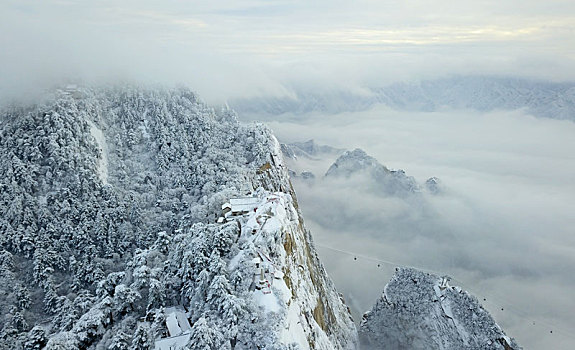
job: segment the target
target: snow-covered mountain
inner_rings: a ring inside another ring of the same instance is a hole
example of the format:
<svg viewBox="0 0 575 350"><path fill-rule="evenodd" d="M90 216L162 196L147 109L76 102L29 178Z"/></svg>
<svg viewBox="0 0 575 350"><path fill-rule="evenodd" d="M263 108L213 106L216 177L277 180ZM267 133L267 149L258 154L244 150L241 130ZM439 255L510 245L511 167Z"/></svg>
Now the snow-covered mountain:
<svg viewBox="0 0 575 350"><path fill-rule="evenodd" d="M375 190L386 196L390 195L403 197L418 193L425 189L432 194L438 194L442 192L443 188L439 179L435 177L426 180L424 186L420 186L412 176L407 176L403 170L391 170L360 149L348 151L330 146L317 144L313 139L305 142L281 143L281 150L290 168L290 177L309 181L316 179L316 174L308 169L312 163L322 163L335 158L325 173L322 179L328 180L345 179L355 176L364 176L368 182L372 182ZM317 169L317 164L312 167Z"/></svg>
<svg viewBox="0 0 575 350"><path fill-rule="evenodd" d="M509 338L480 304L477 299L459 288L450 286L447 278L407 268L400 268L385 287L382 295L371 310L365 314L361 323L360 334L362 349L492 349L510 350L521 349L514 339Z"/></svg>
<svg viewBox="0 0 575 350"><path fill-rule="evenodd" d="M37 105L9 107L1 112L0 133L0 349L357 349L359 339L350 312L319 260L310 232L306 229L277 139L262 124L240 124L231 109L213 110L187 89L139 88L133 87L81 88L71 86L57 91ZM414 181L401 172L392 172L358 149L343 155L328 176L346 176L363 171L386 183L393 180L403 184L393 191L415 191ZM476 329L479 338L491 338L492 330L487 322ZM410 276L399 275L394 280L409 293ZM452 315L466 312L469 304L452 304ZM323 149L305 144L298 147L309 155ZM422 293L422 306L439 297ZM410 335L411 327L397 328ZM372 336L378 341L388 336Z"/></svg>
<svg viewBox="0 0 575 350"><path fill-rule="evenodd" d="M280 152L279 144L265 126L239 124L231 110L213 111L187 89L97 88L67 87L38 105L12 107L2 112L0 139L0 295L0 349L167 349L171 346L184 349L350 349L355 347L357 334L348 310L319 262L309 233L305 228Z"/></svg>
<svg viewBox="0 0 575 350"><path fill-rule="evenodd" d="M517 78L490 76L458 76L454 77L409 83L400 82L384 86L365 88L366 93L360 94L349 91L313 91L292 87L293 95L285 97L261 97L232 101L231 105L242 114L271 115L280 115L285 113L300 114L312 112L319 112L331 114L366 110L378 104L399 110L431 112L444 108L461 109L471 109L481 111L525 109L528 113L541 117L571 120L575 120L575 83L558 83Z"/></svg>
<svg viewBox="0 0 575 350"><path fill-rule="evenodd" d="M515 78L484 76L464 76L424 81L417 83L397 83L382 88L374 89L378 102L396 109L419 111L435 111L445 107L457 109L471 109L481 111L526 109L528 113L542 117L575 120L575 83L555 83Z"/></svg>

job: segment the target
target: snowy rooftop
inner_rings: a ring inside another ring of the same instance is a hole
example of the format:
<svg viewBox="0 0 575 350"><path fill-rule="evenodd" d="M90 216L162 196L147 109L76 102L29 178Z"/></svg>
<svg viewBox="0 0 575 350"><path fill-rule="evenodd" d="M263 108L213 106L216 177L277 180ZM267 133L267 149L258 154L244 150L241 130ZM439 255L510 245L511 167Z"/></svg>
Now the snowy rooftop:
<svg viewBox="0 0 575 350"><path fill-rule="evenodd" d="M177 336L181 334L192 330L184 310L177 308L167 308L165 312L166 316L166 325L168 329L170 336Z"/></svg>
<svg viewBox="0 0 575 350"><path fill-rule="evenodd" d="M232 212L248 212L252 210L257 207L260 202L260 199L256 197L245 197L241 198L234 198L230 199L231 209L232 207Z"/></svg>
<svg viewBox="0 0 575 350"><path fill-rule="evenodd" d="M154 350L181 350L185 349L188 342L191 336L191 333L186 333L179 336L167 338L159 339L156 340Z"/></svg>
<svg viewBox="0 0 575 350"><path fill-rule="evenodd" d="M168 329L169 337L167 338L156 339L154 350L177 350L184 349L190 338L191 331L191 327L184 310L178 307L170 307L165 309L166 321L166 325Z"/></svg>

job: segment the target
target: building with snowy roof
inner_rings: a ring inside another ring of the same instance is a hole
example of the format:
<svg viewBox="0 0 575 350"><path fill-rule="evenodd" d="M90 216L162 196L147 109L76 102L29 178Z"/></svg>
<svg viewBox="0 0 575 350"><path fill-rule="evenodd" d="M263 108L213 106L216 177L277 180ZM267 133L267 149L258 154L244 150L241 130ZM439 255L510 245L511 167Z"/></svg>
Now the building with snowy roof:
<svg viewBox="0 0 575 350"><path fill-rule="evenodd" d="M173 307L165 309L166 320L165 321L168 332L168 337L155 340L155 350L177 350L184 349L190 338L191 330L192 329L184 309Z"/></svg>
<svg viewBox="0 0 575 350"><path fill-rule="evenodd" d="M257 208L258 204L260 203L260 199L256 197L245 197L241 198L231 198L230 201L231 211L232 215L241 215L249 212Z"/></svg>

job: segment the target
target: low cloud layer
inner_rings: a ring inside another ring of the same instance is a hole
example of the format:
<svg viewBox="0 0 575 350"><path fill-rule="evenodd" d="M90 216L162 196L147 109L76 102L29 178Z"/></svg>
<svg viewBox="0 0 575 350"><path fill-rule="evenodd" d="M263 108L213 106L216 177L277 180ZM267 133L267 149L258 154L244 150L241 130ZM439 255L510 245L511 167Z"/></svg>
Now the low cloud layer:
<svg viewBox="0 0 575 350"><path fill-rule="evenodd" d="M453 111L437 113L410 113L376 109L368 112L323 116L299 116L269 123L282 140L291 142L313 137L319 143L348 148L360 147L389 167L403 169L423 183L429 176L438 176L443 182L446 192L440 196L423 195L418 199L383 198L375 195L370 181L360 177L337 181L316 179L313 185L300 181L295 182L302 210L327 268L357 314L368 310L393 272L393 268L372 258L413 266L451 275L454 283L468 289L480 298L506 330L528 348L568 348L575 344L571 334L575 327L575 319L570 311L575 305L571 297L575 292L575 248L573 208L575 204L575 160L573 156L575 124L571 122L539 119L517 112L500 112L485 114L469 111ZM299 171L309 169L321 176L326 169L325 162L302 161L296 162ZM349 251L350 255L335 250Z"/></svg>

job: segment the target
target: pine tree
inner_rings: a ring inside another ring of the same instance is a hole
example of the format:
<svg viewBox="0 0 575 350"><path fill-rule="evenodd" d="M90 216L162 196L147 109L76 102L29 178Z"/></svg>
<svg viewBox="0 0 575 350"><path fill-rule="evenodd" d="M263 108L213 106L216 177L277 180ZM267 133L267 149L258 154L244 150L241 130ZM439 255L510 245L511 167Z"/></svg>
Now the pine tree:
<svg viewBox="0 0 575 350"><path fill-rule="evenodd" d="M193 325L190 339L187 345L188 348L192 350L201 350L222 349L226 344L223 336L219 329L214 324L204 317L200 317L197 322Z"/></svg>
<svg viewBox="0 0 575 350"><path fill-rule="evenodd" d="M24 343L24 350L38 350L43 349L47 342L47 338L45 330L39 326L35 326L32 330L28 332L26 341Z"/></svg>
<svg viewBox="0 0 575 350"><path fill-rule="evenodd" d="M128 350L129 348L129 336L123 332L121 331L117 331L112 338L108 347L108 350Z"/></svg>
<svg viewBox="0 0 575 350"><path fill-rule="evenodd" d="M130 350L149 350L153 344L152 340L150 336L150 330L148 324L143 322L139 322L135 332L131 343Z"/></svg>

